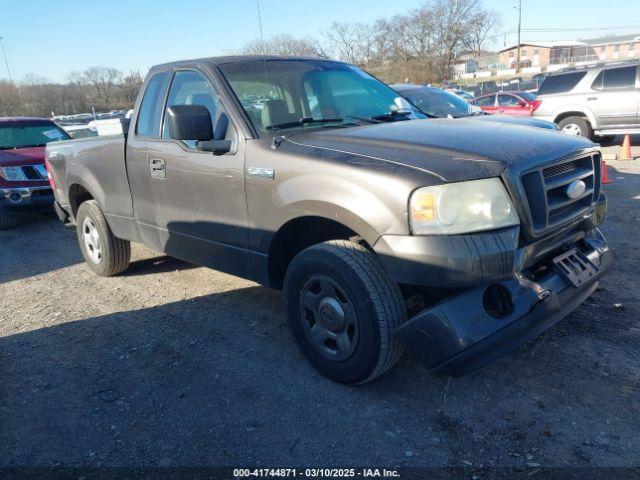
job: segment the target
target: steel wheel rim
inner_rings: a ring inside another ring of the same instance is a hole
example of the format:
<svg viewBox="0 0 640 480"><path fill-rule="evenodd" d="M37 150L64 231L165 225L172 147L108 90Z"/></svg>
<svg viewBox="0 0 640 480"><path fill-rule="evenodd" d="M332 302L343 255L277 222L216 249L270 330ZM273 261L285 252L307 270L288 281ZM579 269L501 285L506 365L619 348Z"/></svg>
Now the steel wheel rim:
<svg viewBox="0 0 640 480"><path fill-rule="evenodd" d="M582 134L580 127L576 124L568 124L563 127L561 131L566 134L578 136L581 136Z"/></svg>
<svg viewBox="0 0 640 480"><path fill-rule="evenodd" d="M86 252L93 263L98 264L102 261L102 247L99 233L95 224L89 217L88 217L83 220L82 227L82 234Z"/></svg>
<svg viewBox="0 0 640 480"><path fill-rule="evenodd" d="M343 361L349 358L356 349L359 331L357 317L351 301L342 288L333 280L329 277L324 275L313 275L307 279L300 291L299 297L300 309L300 318L305 336L315 351L323 357L333 361Z"/></svg>

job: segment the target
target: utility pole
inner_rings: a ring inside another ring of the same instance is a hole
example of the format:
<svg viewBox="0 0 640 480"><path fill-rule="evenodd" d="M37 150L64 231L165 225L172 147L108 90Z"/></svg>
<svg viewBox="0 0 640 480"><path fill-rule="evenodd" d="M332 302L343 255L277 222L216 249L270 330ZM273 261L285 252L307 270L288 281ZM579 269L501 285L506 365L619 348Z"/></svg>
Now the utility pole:
<svg viewBox="0 0 640 480"><path fill-rule="evenodd" d="M4 39L4 37L0 35L0 47L2 51L7 71L9 78L10 85L13 86L13 84L12 77L7 58L6 54L2 40Z"/></svg>
<svg viewBox="0 0 640 480"><path fill-rule="evenodd" d="M518 10L518 19L517 42L516 66L516 74L520 73L520 66L521 44L521 33L522 11L522 0L519 0L519 4L517 8Z"/></svg>

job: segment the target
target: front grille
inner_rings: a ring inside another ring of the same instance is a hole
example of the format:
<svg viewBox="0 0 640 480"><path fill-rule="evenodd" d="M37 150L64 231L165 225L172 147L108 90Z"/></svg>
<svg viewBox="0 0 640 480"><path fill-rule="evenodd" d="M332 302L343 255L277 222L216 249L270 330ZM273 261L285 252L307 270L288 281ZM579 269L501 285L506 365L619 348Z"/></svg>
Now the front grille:
<svg viewBox="0 0 640 480"><path fill-rule="evenodd" d="M24 174L27 180L36 181L48 180L48 176L47 174L45 165L30 165L21 167Z"/></svg>
<svg viewBox="0 0 640 480"><path fill-rule="evenodd" d="M531 220L533 233L538 234L567 222L581 215L593 205L600 195L600 157L598 153L575 159L567 160L550 165L542 166L532 171L525 172L521 177L522 186L526 194ZM569 185L578 180L584 182L585 190L574 198L570 197L568 193Z"/></svg>

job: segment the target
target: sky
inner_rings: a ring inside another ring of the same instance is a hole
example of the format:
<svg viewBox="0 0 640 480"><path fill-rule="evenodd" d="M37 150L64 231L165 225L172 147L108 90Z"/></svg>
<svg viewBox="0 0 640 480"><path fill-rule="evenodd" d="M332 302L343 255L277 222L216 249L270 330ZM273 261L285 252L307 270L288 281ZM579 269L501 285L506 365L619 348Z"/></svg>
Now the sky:
<svg viewBox="0 0 640 480"><path fill-rule="evenodd" d="M0 0L0 30L13 80L20 81L29 73L55 81L65 81L71 71L80 71L92 66L114 67L124 72L137 71L144 75L150 66L173 60L237 53L248 41L259 37L255 0ZM523 41L564 40L595 37L607 34L621 34L640 33L640 0L523 0ZM335 21L369 23L380 17L388 18L424 4L426 0L259 0L264 38L285 33L294 36L318 36ZM484 0L485 7L498 12L502 19L501 32L515 30L517 26L517 0ZM530 32L526 29L583 29L579 31ZM0 78L9 78L4 60L0 55ZM506 39L508 45L516 42L515 33L509 33ZM585 30L607 27L627 27L631 29ZM501 48L505 39L501 34L495 44Z"/></svg>

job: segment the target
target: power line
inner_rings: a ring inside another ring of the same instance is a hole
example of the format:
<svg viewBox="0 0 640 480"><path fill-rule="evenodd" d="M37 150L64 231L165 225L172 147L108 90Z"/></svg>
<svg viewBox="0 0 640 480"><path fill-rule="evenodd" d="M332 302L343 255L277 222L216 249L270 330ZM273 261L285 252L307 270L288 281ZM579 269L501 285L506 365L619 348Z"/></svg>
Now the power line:
<svg viewBox="0 0 640 480"><path fill-rule="evenodd" d="M540 32L544 32L575 31L599 31L610 30L633 29L640 29L640 25L636 25L634 26L623 26L601 27L595 27L573 28L549 28L527 29L522 29L522 31Z"/></svg>

